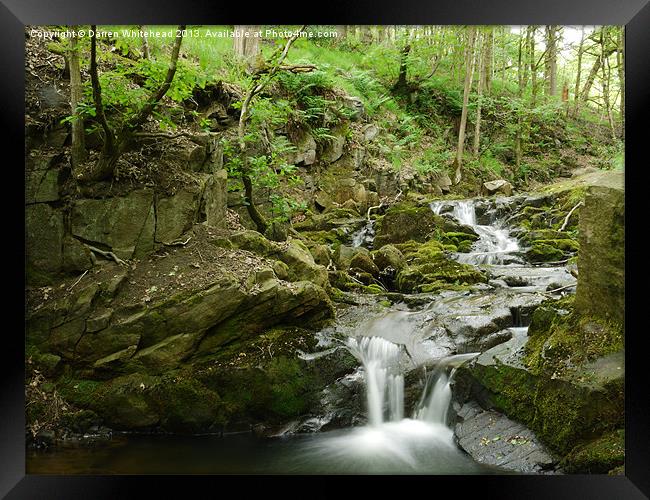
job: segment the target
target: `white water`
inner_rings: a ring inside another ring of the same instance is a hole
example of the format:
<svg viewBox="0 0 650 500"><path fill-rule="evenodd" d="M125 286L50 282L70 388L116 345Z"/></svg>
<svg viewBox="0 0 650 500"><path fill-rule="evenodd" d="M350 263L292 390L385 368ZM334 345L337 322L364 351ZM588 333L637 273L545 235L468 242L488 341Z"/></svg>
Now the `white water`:
<svg viewBox="0 0 650 500"><path fill-rule="evenodd" d="M368 419L371 426L380 426L385 420L386 409L389 421L398 421L402 419L403 413L403 404L404 382L403 376L399 373L399 364L400 348L395 344L380 337L363 337L359 339L352 337L348 339L347 345L350 351L363 365L366 384L368 412Z"/></svg>
<svg viewBox="0 0 650 500"><path fill-rule="evenodd" d="M369 220L364 227L357 231L352 237L352 247L359 247L373 243L375 233L374 226L375 220Z"/></svg>
<svg viewBox="0 0 650 500"><path fill-rule="evenodd" d="M470 226L480 238L473 246L470 253L457 253L456 258L459 262L476 265L485 264L501 264L511 253L519 251L520 247L516 239L510 236L508 230L498 224L492 225L481 225L477 223L474 203L470 200L461 200L463 201L432 202L430 206L433 212L440 215L445 207L452 207L450 213L455 220L464 225Z"/></svg>
<svg viewBox="0 0 650 500"><path fill-rule="evenodd" d="M299 463L312 462L325 464L329 472L347 474L356 472L367 473L446 473L471 472L478 466L459 450L453 441L453 431L446 424L451 398L451 389L450 385L456 366L477 354L454 355L441 359L428 378L420 402L414 411L412 418L404 418L404 378L402 374L403 347L379 336L349 337L346 344L350 351L362 364L366 390L368 425L317 435L305 442L296 458ZM451 374L447 377L447 368L452 368Z"/></svg>
<svg viewBox="0 0 650 500"><path fill-rule="evenodd" d="M401 347L381 337L369 337L365 336L360 338L350 337L347 342L348 349L362 363L366 385L368 420L370 426L378 427L387 422L399 422L404 419L404 377L399 372ZM448 409L451 401L451 382L457 366L464 361L473 357L478 353L473 353L446 357L438 361L438 368L429 375L420 403L414 412L414 419L428 423L446 426ZM453 367L448 377L447 369Z"/></svg>

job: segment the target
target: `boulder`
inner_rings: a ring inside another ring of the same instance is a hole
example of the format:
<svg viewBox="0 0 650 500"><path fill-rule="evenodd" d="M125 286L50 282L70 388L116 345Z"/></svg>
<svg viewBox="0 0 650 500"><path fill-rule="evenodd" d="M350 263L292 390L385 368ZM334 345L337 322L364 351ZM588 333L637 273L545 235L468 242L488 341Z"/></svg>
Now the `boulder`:
<svg viewBox="0 0 650 500"><path fill-rule="evenodd" d="M582 314L622 323L624 319L625 303L625 275L624 271L625 257L624 253L625 247L625 203L623 185L619 186L593 186L588 189L585 199L585 204L581 210L579 226L579 235L580 249L578 255L578 269L579 277L576 295L576 310Z"/></svg>
<svg viewBox="0 0 650 500"><path fill-rule="evenodd" d="M338 160L343 155L343 151L346 141L346 128L344 127L338 126L331 129L330 134L334 137L330 139L321 156L321 160L326 163L332 163Z"/></svg>
<svg viewBox="0 0 650 500"><path fill-rule="evenodd" d="M370 274L374 277L378 276L380 271L376 264L373 261L369 254L366 253L358 252L352 258L349 265L350 269L358 269L366 272Z"/></svg>
<svg viewBox="0 0 650 500"><path fill-rule="evenodd" d="M310 252L312 255L316 264L321 265L327 267L330 263L330 251L327 245L321 244L317 244L310 247Z"/></svg>
<svg viewBox="0 0 650 500"><path fill-rule="evenodd" d="M172 196L167 198L158 198L156 202L155 242L169 243L179 238L183 233L189 229L197 218L200 202L201 188L198 184L193 186L182 188Z"/></svg>
<svg viewBox="0 0 650 500"><path fill-rule="evenodd" d="M538 439L533 432L520 423L512 420L498 412L482 409L475 401L469 401L461 406L457 411L457 421L454 431L458 445L478 462L523 473L541 473L555 467L557 463L557 459Z"/></svg>
<svg viewBox="0 0 650 500"><path fill-rule="evenodd" d="M431 234L443 221L442 217L435 215L428 205L424 206L414 206L409 203L400 203L388 209L383 217L378 221L374 243L375 248L379 248L384 245L390 243L402 243L411 240L422 242L428 240Z"/></svg>
<svg viewBox="0 0 650 500"><path fill-rule="evenodd" d="M372 252L372 257L379 270L382 271L389 267L397 271L401 270L406 264L405 258L401 251L392 245L384 245L378 250Z"/></svg>
<svg viewBox="0 0 650 500"><path fill-rule="evenodd" d="M483 183L482 188L482 194L489 196L499 193L508 196L512 196L512 185L506 180L501 179Z"/></svg>
<svg viewBox="0 0 650 500"><path fill-rule="evenodd" d="M287 163L296 165L301 164L305 166L313 165L316 159L316 155L317 145L315 140L311 134L305 131L304 130L293 144L295 146L295 150L287 155Z"/></svg>
<svg viewBox="0 0 650 500"><path fill-rule="evenodd" d="M206 180L204 190L204 196L206 224L213 227L226 228L227 190L227 173L225 169L219 169Z"/></svg>
<svg viewBox="0 0 650 500"><path fill-rule="evenodd" d="M365 142L369 142L373 140L379 133L379 129L376 125L371 123L363 127L362 131L363 135L363 138Z"/></svg>

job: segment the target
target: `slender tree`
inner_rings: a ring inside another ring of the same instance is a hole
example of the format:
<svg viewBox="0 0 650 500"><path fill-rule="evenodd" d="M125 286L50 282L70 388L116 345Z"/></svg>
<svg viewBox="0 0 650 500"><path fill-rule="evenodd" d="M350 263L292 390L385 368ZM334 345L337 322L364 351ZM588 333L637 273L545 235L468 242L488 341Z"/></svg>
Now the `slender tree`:
<svg viewBox="0 0 650 500"><path fill-rule="evenodd" d="M574 96L573 117L577 116L578 109L580 100L579 99L582 64L583 51L584 49L585 31L584 26L582 26L581 33L581 38L577 54L577 67L575 88L574 92Z"/></svg>
<svg viewBox="0 0 650 500"><path fill-rule="evenodd" d="M625 47L624 49L625 41L625 26L618 27L617 40L617 65L619 81L620 95L620 109L621 131L621 138L625 140L625 88L624 67Z"/></svg>
<svg viewBox="0 0 650 500"><path fill-rule="evenodd" d="M264 233L269 224L257 207L254 198L252 173L248 159L246 136L246 129L249 119L253 99L268 85L279 71L303 72L315 69L314 65L297 65L289 66L283 64L291 46L305 28L304 24L300 29L295 32L287 41L282 51L278 48L263 65L259 66L253 75L251 84L242 102L238 127L238 142L242 159L241 176L244 187L244 194L248 212L259 232Z"/></svg>
<svg viewBox="0 0 650 500"><path fill-rule="evenodd" d="M465 139L465 131L467 120L469 96L473 75L474 46L476 35L476 29L470 26L467 36L467 43L465 49L465 76L463 96L463 102L458 137L458 141L456 155L454 162L455 171L454 178L454 183L457 184L462 180L462 161Z"/></svg>
<svg viewBox="0 0 650 500"><path fill-rule="evenodd" d="M84 122L83 118L77 115L79 105L83 99L83 91L80 66L80 49L78 37L76 35L69 38L69 53L70 95L71 113L73 117L71 124L72 137L71 144L71 160L73 171L77 171L80 164L86 159L85 136ZM78 30L78 26L72 26L72 32L76 34Z"/></svg>
<svg viewBox="0 0 650 500"><path fill-rule="evenodd" d="M261 27L260 25L235 25L235 35L233 41L233 49L236 57L249 63L253 63L260 52L259 37L255 35L260 31Z"/></svg>
<svg viewBox="0 0 650 500"><path fill-rule="evenodd" d="M77 173L77 179L82 182L90 182L108 179L113 176L118 160L133 140L135 132L143 125L170 88L176 71L182 38L182 33L185 29L185 25L179 25L178 34L174 43L167 73L164 81L160 87L152 93L141 108L116 131L110 126L105 114L102 99L102 92L97 67L96 26L92 25L90 65L91 80L93 99L97 118L103 130L103 145L98 162L88 171Z"/></svg>
<svg viewBox="0 0 650 500"><path fill-rule="evenodd" d="M479 75L477 87L477 104L475 126L473 142L473 155L478 158L479 152L482 107L483 89L487 68L487 60L488 52L487 47L490 42L488 33L479 34L479 39L483 43L479 42L481 47L479 61Z"/></svg>
<svg viewBox="0 0 650 500"><path fill-rule="evenodd" d="M611 74L609 62L609 56L605 57L606 49L606 41L609 36L609 29L603 28L600 35L601 53L601 63L603 96L604 110L607 120L609 124L613 139L616 139L616 133L613 120L610 102L610 84Z"/></svg>
<svg viewBox="0 0 650 500"><path fill-rule="evenodd" d="M550 26L546 26L546 33L545 44L546 42L545 71L546 95L551 96L555 96L557 93L557 41L558 31L557 26L552 25Z"/></svg>

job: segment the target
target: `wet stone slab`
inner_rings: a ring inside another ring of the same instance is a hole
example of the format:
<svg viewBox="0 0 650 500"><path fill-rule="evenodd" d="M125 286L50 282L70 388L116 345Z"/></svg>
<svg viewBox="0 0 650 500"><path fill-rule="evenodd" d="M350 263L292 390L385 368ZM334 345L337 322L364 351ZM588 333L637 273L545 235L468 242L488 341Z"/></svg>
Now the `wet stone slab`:
<svg viewBox="0 0 650 500"><path fill-rule="evenodd" d="M499 467L516 472L527 473L535 473L556 474L561 472L557 466L557 461L544 445L540 443L531 430L499 413L491 410L485 410L472 400L457 408L458 422L454 430L456 442L464 450L475 460L480 463Z"/></svg>

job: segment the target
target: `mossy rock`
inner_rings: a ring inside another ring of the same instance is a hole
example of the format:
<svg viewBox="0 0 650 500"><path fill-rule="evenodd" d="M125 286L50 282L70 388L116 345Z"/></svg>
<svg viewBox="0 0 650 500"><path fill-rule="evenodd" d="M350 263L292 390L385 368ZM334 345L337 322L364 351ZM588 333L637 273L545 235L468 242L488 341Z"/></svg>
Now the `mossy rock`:
<svg viewBox="0 0 650 500"><path fill-rule="evenodd" d="M464 286L487 281L485 275L472 266L459 263L448 258L443 254L439 254L427 259L425 264L411 264L399 272L396 279L398 290L405 293L432 291L444 288L451 288L447 285Z"/></svg>
<svg viewBox="0 0 650 500"><path fill-rule="evenodd" d="M360 287L360 284L354 281L346 271L337 270L339 271L329 271L328 274L329 281L332 287L345 291L351 291Z"/></svg>
<svg viewBox="0 0 650 500"><path fill-rule="evenodd" d="M535 242L526 253L528 260L532 262L554 262L562 260L564 256L564 252L554 246L544 243Z"/></svg>
<svg viewBox="0 0 650 500"><path fill-rule="evenodd" d="M342 243L342 235L339 235L336 230L326 231L304 231L300 232L300 237L310 242L317 244L332 245L330 246L336 247Z"/></svg>
<svg viewBox="0 0 650 500"><path fill-rule="evenodd" d="M459 232L445 232L440 235L437 239L445 245L453 245L459 249L463 244L463 248L470 248L474 242L480 238L477 235L469 233Z"/></svg>
<svg viewBox="0 0 650 500"><path fill-rule="evenodd" d="M405 202L395 205L388 209L382 218L378 220L374 245L377 248L389 243L402 243L411 240L422 242L428 240L435 229L440 228L444 225L444 219L434 213L428 205L422 206L416 206L412 203Z"/></svg>
<svg viewBox="0 0 650 500"><path fill-rule="evenodd" d="M577 252L579 249L579 244L576 240L565 238L567 239L552 239L538 240L533 243L538 244L547 245L551 246L565 252Z"/></svg>
<svg viewBox="0 0 650 500"><path fill-rule="evenodd" d="M372 259L369 254L360 252L354 255L350 261L349 269L358 269L368 273L375 277L379 275L380 270Z"/></svg>
<svg viewBox="0 0 650 500"><path fill-rule="evenodd" d="M324 266L329 266L331 258L330 251L327 245L319 244L315 244L308 248L316 264Z"/></svg>
<svg viewBox="0 0 650 500"><path fill-rule="evenodd" d="M563 460L560 465L566 472L573 473L602 474L606 473L613 469L623 466L625 458L625 433L624 429L619 429L614 431L608 432L603 435L584 444L576 446Z"/></svg>
<svg viewBox="0 0 650 500"><path fill-rule="evenodd" d="M371 252L372 257L377 267L382 271L387 268L390 267L398 271L402 269L406 264L405 258L401 251L392 245L384 245L379 249Z"/></svg>

